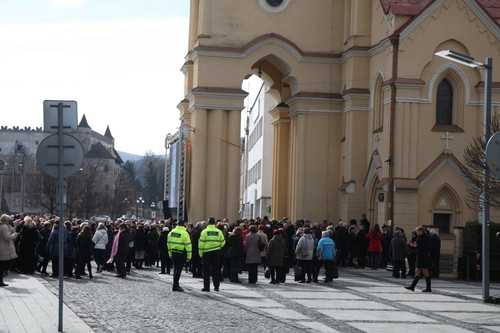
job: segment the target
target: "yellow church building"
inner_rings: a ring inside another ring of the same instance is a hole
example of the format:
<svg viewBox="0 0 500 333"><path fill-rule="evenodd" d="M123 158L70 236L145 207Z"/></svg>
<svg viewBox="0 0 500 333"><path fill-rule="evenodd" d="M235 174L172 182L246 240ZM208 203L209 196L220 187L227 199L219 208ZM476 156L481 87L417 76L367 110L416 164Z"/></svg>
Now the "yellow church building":
<svg viewBox="0 0 500 333"><path fill-rule="evenodd" d="M486 58L493 58L493 92L491 113L498 113L498 85L500 69L500 1L472 0L248 0L191 0L190 15L189 48L182 71L185 75L185 98L178 106L181 120L191 129L188 133L185 203L190 222L205 220L210 216L234 220L238 218L240 183L240 123L246 92L240 88L243 80L251 75L259 75L269 88L267 94L273 97L274 105L270 110L274 130L272 192L271 217L309 218L314 222L358 219L364 212L370 222L403 227L408 233L418 225L425 224L437 229L443 241L443 255L454 254L454 232L468 221L477 220L479 214L465 204L466 184L461 170L464 150L473 140L483 134L484 72L437 56L436 51L451 50L470 56L481 62ZM498 211L491 211L491 221L499 220Z"/></svg>

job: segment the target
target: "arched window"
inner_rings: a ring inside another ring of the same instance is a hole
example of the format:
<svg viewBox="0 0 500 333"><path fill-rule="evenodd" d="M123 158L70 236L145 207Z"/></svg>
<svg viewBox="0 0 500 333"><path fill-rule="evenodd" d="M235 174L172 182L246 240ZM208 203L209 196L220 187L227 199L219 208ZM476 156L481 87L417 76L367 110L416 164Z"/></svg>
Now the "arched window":
<svg viewBox="0 0 500 333"><path fill-rule="evenodd" d="M447 79L443 79L440 83L437 89L436 108L436 125L453 125L453 99L454 101L453 92L453 87Z"/></svg>

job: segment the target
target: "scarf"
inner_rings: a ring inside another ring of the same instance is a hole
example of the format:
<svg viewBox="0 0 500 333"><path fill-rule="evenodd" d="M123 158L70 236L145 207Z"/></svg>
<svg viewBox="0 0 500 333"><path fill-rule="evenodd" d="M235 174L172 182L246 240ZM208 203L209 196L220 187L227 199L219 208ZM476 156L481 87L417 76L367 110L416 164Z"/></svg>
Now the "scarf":
<svg viewBox="0 0 500 333"><path fill-rule="evenodd" d="M113 263L115 257L118 251L118 249L120 234L124 231L122 230L121 229L115 237L113 242L111 254L110 259L106 262L109 264Z"/></svg>

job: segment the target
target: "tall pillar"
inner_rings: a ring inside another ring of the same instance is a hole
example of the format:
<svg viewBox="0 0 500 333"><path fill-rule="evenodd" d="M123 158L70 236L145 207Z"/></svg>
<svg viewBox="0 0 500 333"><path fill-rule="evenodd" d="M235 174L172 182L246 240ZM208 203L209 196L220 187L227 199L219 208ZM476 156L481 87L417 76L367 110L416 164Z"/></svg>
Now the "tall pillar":
<svg viewBox="0 0 500 333"><path fill-rule="evenodd" d="M288 205L288 193L289 155L290 121L288 113L289 112L288 107L277 107L269 111L273 118L272 119L272 123L274 127L273 164L272 190L271 215L280 218L285 216L289 216Z"/></svg>
<svg viewBox="0 0 500 333"><path fill-rule="evenodd" d="M238 218L239 204L240 174L240 140L241 114L241 110L234 110L232 111L228 111L228 139L229 143L227 145L227 181L226 200L227 204L225 214L229 221L236 221Z"/></svg>
<svg viewBox="0 0 500 333"><path fill-rule="evenodd" d="M207 141L206 137L195 132L195 133L190 132L191 144L190 184L188 213L188 217L193 224L206 218L205 211L206 176L207 174ZM199 129L201 133L206 133L207 129L207 109L196 109L191 112L191 121L192 127Z"/></svg>
<svg viewBox="0 0 500 333"><path fill-rule="evenodd" d="M208 125L206 138L207 146L206 173L207 171L206 184L206 202L205 211L207 215L217 218L223 218L222 214L226 212L226 205L227 163L227 144L223 141L227 141L227 111L220 110L209 110L208 115Z"/></svg>

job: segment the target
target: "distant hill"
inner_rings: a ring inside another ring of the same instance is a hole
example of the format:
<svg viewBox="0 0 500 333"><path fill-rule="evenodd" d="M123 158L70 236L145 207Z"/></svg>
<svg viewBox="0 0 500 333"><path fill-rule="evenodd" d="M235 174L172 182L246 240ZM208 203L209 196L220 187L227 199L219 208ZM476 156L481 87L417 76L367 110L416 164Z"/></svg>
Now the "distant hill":
<svg viewBox="0 0 500 333"><path fill-rule="evenodd" d="M128 161L126 160L134 161L138 161L142 159L143 157L144 156L132 154L124 152L118 151L118 153L124 162Z"/></svg>

